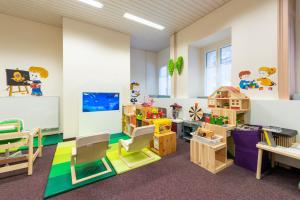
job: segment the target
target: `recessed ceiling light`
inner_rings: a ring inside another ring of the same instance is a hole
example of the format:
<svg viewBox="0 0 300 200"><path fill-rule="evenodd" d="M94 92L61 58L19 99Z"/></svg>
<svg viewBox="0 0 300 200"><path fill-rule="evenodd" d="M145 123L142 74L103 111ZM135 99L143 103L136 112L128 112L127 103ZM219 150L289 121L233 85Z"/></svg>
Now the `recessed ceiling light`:
<svg viewBox="0 0 300 200"><path fill-rule="evenodd" d="M150 21L136 16L129 13L126 13L122 16L130 20L132 20L145 25L149 26L153 28L155 28L159 30L162 30L166 28L163 26Z"/></svg>
<svg viewBox="0 0 300 200"><path fill-rule="evenodd" d="M97 8L103 8L103 4L96 0L77 0L79 1L87 4Z"/></svg>

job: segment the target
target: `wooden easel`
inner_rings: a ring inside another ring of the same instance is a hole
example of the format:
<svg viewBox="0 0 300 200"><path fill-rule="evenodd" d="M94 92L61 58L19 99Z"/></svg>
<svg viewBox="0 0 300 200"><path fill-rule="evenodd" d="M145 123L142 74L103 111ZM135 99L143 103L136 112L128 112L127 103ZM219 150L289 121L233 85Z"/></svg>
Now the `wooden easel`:
<svg viewBox="0 0 300 200"><path fill-rule="evenodd" d="M9 96L12 96L13 92L14 93L29 94L29 91L27 85L23 86L24 88L24 90L21 89L21 86L16 86L10 85L9 87L8 85L7 91L9 91ZM17 87L19 88L15 91L13 91L13 87Z"/></svg>

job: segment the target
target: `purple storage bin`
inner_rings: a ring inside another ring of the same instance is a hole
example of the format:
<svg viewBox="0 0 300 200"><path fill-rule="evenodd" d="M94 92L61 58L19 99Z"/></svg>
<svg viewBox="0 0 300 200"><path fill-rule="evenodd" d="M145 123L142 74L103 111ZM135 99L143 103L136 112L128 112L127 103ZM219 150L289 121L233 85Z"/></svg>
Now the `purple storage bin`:
<svg viewBox="0 0 300 200"><path fill-rule="evenodd" d="M234 161L236 165L243 167L250 170L256 173L257 163L258 149L256 148L256 144L261 141L261 127L248 125L248 126L252 127L254 127L246 130L239 129L235 129L232 133L235 145L235 159ZM263 172L267 169L268 165L268 158L267 153L263 153L262 168L262 172Z"/></svg>

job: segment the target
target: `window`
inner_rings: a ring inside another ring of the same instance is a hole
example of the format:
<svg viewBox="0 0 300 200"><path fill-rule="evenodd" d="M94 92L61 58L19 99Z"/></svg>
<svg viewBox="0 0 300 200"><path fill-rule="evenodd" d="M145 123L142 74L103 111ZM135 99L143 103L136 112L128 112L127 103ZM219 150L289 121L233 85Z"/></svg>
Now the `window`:
<svg viewBox="0 0 300 200"><path fill-rule="evenodd" d="M208 96L214 92L215 90L221 86L230 86L231 84L231 65L232 61L231 56L231 45L228 45L205 53L205 92L206 96Z"/></svg>
<svg viewBox="0 0 300 200"><path fill-rule="evenodd" d="M171 94L171 78L168 72L167 67L168 66L162 66L164 67L160 68L159 73L159 95L163 95L170 96Z"/></svg>

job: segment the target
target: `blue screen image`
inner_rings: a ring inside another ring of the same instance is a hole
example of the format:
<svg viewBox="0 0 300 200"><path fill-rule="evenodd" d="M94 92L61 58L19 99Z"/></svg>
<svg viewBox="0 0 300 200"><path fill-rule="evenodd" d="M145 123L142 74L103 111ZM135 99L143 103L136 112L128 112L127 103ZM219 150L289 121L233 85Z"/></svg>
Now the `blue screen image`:
<svg viewBox="0 0 300 200"><path fill-rule="evenodd" d="M119 110L119 93L101 93L87 92L83 92L82 96L83 98L83 107L82 111L85 112L91 112L104 111Z"/></svg>

